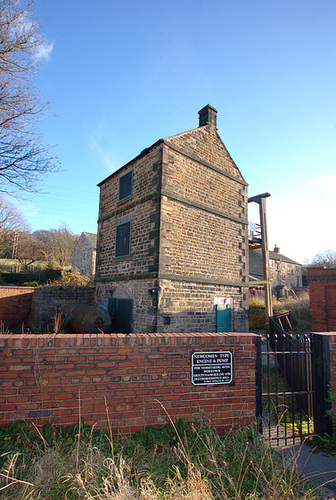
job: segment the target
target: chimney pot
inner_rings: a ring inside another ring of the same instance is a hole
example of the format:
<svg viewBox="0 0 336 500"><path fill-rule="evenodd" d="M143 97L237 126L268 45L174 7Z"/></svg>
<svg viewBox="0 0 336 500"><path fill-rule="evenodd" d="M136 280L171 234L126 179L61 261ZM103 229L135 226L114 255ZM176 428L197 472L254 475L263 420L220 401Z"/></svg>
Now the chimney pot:
<svg viewBox="0 0 336 500"><path fill-rule="evenodd" d="M209 104L203 108L198 112L199 116L199 127L206 125L210 125L216 128L217 130L217 110Z"/></svg>

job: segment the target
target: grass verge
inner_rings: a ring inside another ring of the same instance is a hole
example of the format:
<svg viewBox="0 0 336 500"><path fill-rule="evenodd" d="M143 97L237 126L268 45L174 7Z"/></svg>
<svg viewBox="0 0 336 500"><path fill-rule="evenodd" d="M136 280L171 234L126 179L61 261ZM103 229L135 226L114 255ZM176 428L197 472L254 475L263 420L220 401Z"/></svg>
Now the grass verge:
<svg viewBox="0 0 336 500"><path fill-rule="evenodd" d="M140 433L114 438L87 426L58 429L47 426L40 430L21 421L1 430L0 441L1 468L0 485L1 498L12 500L76 499L99 500L197 500L220 500L293 499L298 500L318 498L309 485L288 468L283 458L268 446L252 426L231 431L220 437L207 423L196 425L181 420L159 429L149 428Z"/></svg>

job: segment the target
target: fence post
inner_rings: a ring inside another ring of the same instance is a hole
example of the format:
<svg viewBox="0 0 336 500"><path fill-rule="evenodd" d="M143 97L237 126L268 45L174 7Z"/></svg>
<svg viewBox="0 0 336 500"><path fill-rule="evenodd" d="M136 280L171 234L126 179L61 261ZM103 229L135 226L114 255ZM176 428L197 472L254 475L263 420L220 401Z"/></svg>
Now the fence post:
<svg viewBox="0 0 336 500"><path fill-rule="evenodd" d="M313 404L314 426L314 430L316 434L322 435L326 433L331 436L332 434L332 419L327 415L327 411L331 409L330 395L331 383L330 356L330 339L328 335L312 333L312 371L313 393Z"/></svg>

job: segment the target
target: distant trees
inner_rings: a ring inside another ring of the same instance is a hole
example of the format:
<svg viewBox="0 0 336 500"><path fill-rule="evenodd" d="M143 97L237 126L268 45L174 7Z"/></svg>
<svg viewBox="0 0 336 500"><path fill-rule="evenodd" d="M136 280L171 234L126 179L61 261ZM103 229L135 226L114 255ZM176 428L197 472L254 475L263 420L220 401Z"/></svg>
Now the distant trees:
<svg viewBox="0 0 336 500"><path fill-rule="evenodd" d="M17 259L25 268L37 261L45 261L50 268L54 268L63 269L71 264L72 252L80 236L74 234L64 223L58 229L40 230L31 233L30 228L28 224L23 216L13 203L0 194L0 258Z"/></svg>
<svg viewBox="0 0 336 500"><path fill-rule="evenodd" d="M312 265L322 265L328 267L336 267L336 250L327 249L315 255L312 260Z"/></svg>
<svg viewBox="0 0 336 500"><path fill-rule="evenodd" d="M79 236L73 234L71 230L64 224L57 229L47 230L40 230L33 233L34 238L40 243L43 256L43 260L47 261L52 267L58 267L63 268L66 266L71 265L71 257L75 246L79 238Z"/></svg>
<svg viewBox="0 0 336 500"><path fill-rule="evenodd" d="M17 243L16 254L15 256L20 263L26 269L32 264L37 261L43 260L43 254L40 243L31 233L27 232L20 232Z"/></svg>
<svg viewBox="0 0 336 500"><path fill-rule="evenodd" d="M49 148L42 145L41 138L36 128L37 122L45 116L46 104L41 101L37 87L35 77L42 54L47 54L50 47L44 39L40 32L40 26L34 15L32 8L33 1L25 0L0 0L0 192L17 193L21 191L36 191L38 183L44 174L53 170L57 169L57 162L49 153Z"/></svg>
<svg viewBox="0 0 336 500"><path fill-rule="evenodd" d="M0 256L10 258L15 256L16 242L19 232L25 231L29 231L29 225L24 217L10 200L6 199L3 195L0 195Z"/></svg>

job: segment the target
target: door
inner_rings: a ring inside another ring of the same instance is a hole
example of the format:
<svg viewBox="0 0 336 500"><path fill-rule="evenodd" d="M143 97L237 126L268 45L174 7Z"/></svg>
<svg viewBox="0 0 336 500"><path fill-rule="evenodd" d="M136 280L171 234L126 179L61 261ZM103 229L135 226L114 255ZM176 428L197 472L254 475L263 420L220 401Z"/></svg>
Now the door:
<svg viewBox="0 0 336 500"><path fill-rule="evenodd" d="M231 332L231 298L226 298L224 299L219 299L216 305L216 332Z"/></svg>
<svg viewBox="0 0 336 500"><path fill-rule="evenodd" d="M126 333L124 334L132 333L133 311L133 299L115 298L109 298L108 303L108 310L111 316L112 321L111 328L111 333Z"/></svg>

